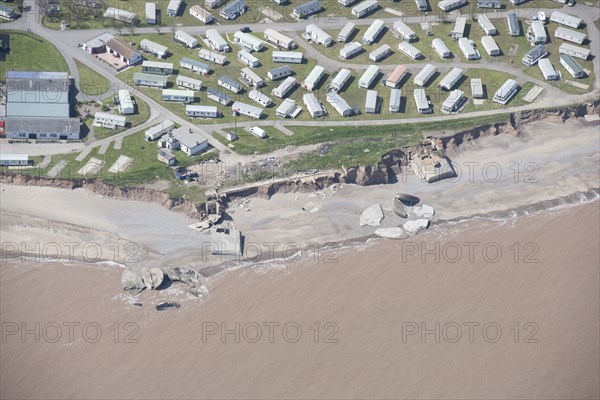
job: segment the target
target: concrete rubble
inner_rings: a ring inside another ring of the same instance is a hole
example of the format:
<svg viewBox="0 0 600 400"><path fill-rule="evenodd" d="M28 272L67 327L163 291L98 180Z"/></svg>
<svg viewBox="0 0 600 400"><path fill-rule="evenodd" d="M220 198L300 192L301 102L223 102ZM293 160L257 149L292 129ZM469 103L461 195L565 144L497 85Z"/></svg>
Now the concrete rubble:
<svg viewBox="0 0 600 400"><path fill-rule="evenodd" d="M391 227L389 228L378 228L375 232L375 234L384 238L391 239L404 239L408 238L408 235L402 228L398 227Z"/></svg>
<svg viewBox="0 0 600 400"><path fill-rule="evenodd" d="M429 225L429 221L428 219L420 218L421 219L407 221L403 226L404 230L412 234L416 234L422 230L427 229Z"/></svg>
<svg viewBox="0 0 600 400"><path fill-rule="evenodd" d="M309 202L302 207L302 210L310 213L314 213L319 211L318 207L312 202Z"/></svg>
<svg viewBox="0 0 600 400"><path fill-rule="evenodd" d="M434 208L431 206L424 204L421 205L415 207L414 206L413 211L417 217L431 219L435 213Z"/></svg>
<svg viewBox="0 0 600 400"><path fill-rule="evenodd" d="M360 226L366 226L364 225L375 226L379 226L384 217L383 211L380 204L373 204L364 210L360 217Z"/></svg>
<svg viewBox="0 0 600 400"><path fill-rule="evenodd" d="M146 289L153 290L159 290L165 281L174 282L180 282L188 286L188 292L196 296L198 296L206 290L203 277L196 271L192 269L175 267L167 267L163 268L154 268L150 269L142 268L139 273L128 269L124 269L121 280L123 289L133 294L139 293Z"/></svg>

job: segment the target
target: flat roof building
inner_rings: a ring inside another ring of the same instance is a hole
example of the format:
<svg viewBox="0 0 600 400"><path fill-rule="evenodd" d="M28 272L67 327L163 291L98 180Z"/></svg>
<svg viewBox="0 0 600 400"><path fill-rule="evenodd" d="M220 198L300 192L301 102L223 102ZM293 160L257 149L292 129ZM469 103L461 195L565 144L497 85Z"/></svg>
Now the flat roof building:
<svg viewBox="0 0 600 400"><path fill-rule="evenodd" d="M456 18L454 26L451 32L451 35L453 39L457 39L465 37L465 31L467 19L465 16L460 16Z"/></svg>
<svg viewBox="0 0 600 400"><path fill-rule="evenodd" d="M135 111L135 105L128 89L120 89L117 96L119 100L118 109L120 114L124 115L133 114Z"/></svg>
<svg viewBox="0 0 600 400"><path fill-rule="evenodd" d="M477 8L482 8L501 9L502 7L502 0L477 0L476 4Z"/></svg>
<svg viewBox="0 0 600 400"><path fill-rule="evenodd" d="M185 103L191 103L194 101L195 93L193 90L166 89L162 91L162 101L169 101Z"/></svg>
<svg viewBox="0 0 600 400"><path fill-rule="evenodd" d="M231 97L224 92L218 90L213 88L209 88L208 90L207 88L207 95L208 99L210 99L219 103L226 106L230 104L232 100L231 101Z"/></svg>
<svg viewBox="0 0 600 400"><path fill-rule="evenodd" d="M117 8L113 7L108 7L104 13L103 16L106 18L112 19L131 24L135 25L138 21L137 16L135 13Z"/></svg>
<svg viewBox="0 0 600 400"><path fill-rule="evenodd" d="M528 39L535 44L545 44L547 41L547 36L543 21L532 21L527 33Z"/></svg>
<svg viewBox="0 0 600 400"><path fill-rule="evenodd" d="M156 15L156 3L148 2L146 3L145 4L145 8L146 24L151 25L152 25L156 24L157 20Z"/></svg>
<svg viewBox="0 0 600 400"><path fill-rule="evenodd" d="M291 75L292 74L292 70L291 69L288 65L284 65L284 66L274 68L268 71L267 70L267 75L270 80L277 80Z"/></svg>
<svg viewBox="0 0 600 400"><path fill-rule="evenodd" d="M271 103L272 105L272 100L266 95L255 89L252 89L249 93L248 97L252 100L256 102L264 107L268 107Z"/></svg>
<svg viewBox="0 0 600 400"><path fill-rule="evenodd" d="M257 74L253 71L247 67L246 67L241 70L240 75L242 81L247 84L251 87L260 87L265 86L265 83L263 79Z"/></svg>

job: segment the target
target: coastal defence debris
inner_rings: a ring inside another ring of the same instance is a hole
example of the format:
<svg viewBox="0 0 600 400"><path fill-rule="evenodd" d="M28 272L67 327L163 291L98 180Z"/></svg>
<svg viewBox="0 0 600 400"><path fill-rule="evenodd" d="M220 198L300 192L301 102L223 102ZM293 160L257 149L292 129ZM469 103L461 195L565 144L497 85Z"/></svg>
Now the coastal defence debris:
<svg viewBox="0 0 600 400"><path fill-rule="evenodd" d="M217 227L213 227L211 232L212 238L211 255L238 256L242 256L243 250L242 243L243 237L240 231L237 230L232 221L226 221Z"/></svg>
<svg viewBox="0 0 600 400"><path fill-rule="evenodd" d="M429 225L429 221L428 219L420 218L421 219L407 221L403 226L404 230L412 234L416 234L422 230L427 229Z"/></svg>
<svg viewBox="0 0 600 400"><path fill-rule="evenodd" d="M366 208L363 212L360 217L360 226L370 225L371 226L379 226L384 217L383 211L380 204L376 203Z"/></svg>
<svg viewBox="0 0 600 400"><path fill-rule="evenodd" d="M164 311L172 309L178 309L182 306L178 303L172 302L164 302L155 306L156 310L159 311Z"/></svg>
<svg viewBox="0 0 600 400"><path fill-rule="evenodd" d="M302 210L310 213L314 213L319 211L318 207L312 202L309 202L303 206L302 209Z"/></svg>
<svg viewBox="0 0 600 400"><path fill-rule="evenodd" d="M397 193L393 199L393 211L399 216L403 218L408 218L408 212L405 206L413 206L419 203L420 199L418 197L410 195L403 193Z"/></svg>
<svg viewBox="0 0 600 400"><path fill-rule="evenodd" d="M435 212L433 207L425 204L421 204L423 205L415 207L414 206L413 211L417 217L430 219L434 216Z"/></svg>
<svg viewBox="0 0 600 400"><path fill-rule="evenodd" d="M445 154L442 142L438 139L429 137L420 141L420 144L408 153L408 164L415 174L421 178L424 182L431 183L445 179L453 178L457 176L453 166Z"/></svg>
<svg viewBox="0 0 600 400"><path fill-rule="evenodd" d="M408 235L402 228L398 227L391 227L389 228L378 228L375 232L375 234L381 237L388 239L404 239L408 238Z"/></svg>
<svg viewBox="0 0 600 400"><path fill-rule="evenodd" d="M197 271L187 268L169 267L163 268L153 268L149 270L145 268L140 269L139 274L129 269L124 269L121 280L123 289L133 294L139 293L146 289L153 290L158 290L168 282L182 282L188 286L188 292L198 297L205 289L204 284L204 279Z"/></svg>

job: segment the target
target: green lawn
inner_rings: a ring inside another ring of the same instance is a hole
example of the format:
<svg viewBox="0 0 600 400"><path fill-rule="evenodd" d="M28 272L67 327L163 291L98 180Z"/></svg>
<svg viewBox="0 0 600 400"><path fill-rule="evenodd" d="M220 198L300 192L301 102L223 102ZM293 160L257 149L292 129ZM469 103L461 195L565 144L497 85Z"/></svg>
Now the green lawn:
<svg viewBox="0 0 600 400"><path fill-rule="evenodd" d="M80 80L78 84L79 89L85 94L92 96L97 96L103 94L109 90L109 83L108 79L97 73L97 72L78 61L75 60L79 74Z"/></svg>
<svg viewBox="0 0 600 400"><path fill-rule="evenodd" d="M427 134L436 135L467 129L471 127L501 122L508 120L508 114L500 114L492 116L476 118L468 118L443 122L424 122L408 124L382 125L363 125L336 127L295 126L287 126L295 135L288 136L273 127L261 127L267 132L268 138L264 139L259 139L241 128L237 129L238 140L233 142L233 150L241 154L252 154L256 153L265 154L289 145L299 146L312 144L349 141L354 142L367 142L375 139L377 140L384 139L392 141L387 148L397 147L393 142L397 140L402 141L408 138L413 139L418 136ZM215 132L214 137L224 144L230 144L224 137ZM233 132L233 128L227 131Z"/></svg>
<svg viewBox="0 0 600 400"><path fill-rule="evenodd" d="M135 114L127 115L127 127L112 130L100 127L93 127L94 131L94 137L97 139L103 139L132 128L143 123L148 120L150 113L148 105L140 99L132 95L132 97L136 104ZM102 100L104 104L108 105L118 113L116 106L112 103L112 98Z"/></svg>
<svg viewBox="0 0 600 400"><path fill-rule="evenodd" d="M8 33L10 50L6 55L6 61L0 63L0 79L4 79L8 70L43 71L52 71L69 72L68 66L59 51L50 43L36 35L12 30L8 30L1 33Z"/></svg>

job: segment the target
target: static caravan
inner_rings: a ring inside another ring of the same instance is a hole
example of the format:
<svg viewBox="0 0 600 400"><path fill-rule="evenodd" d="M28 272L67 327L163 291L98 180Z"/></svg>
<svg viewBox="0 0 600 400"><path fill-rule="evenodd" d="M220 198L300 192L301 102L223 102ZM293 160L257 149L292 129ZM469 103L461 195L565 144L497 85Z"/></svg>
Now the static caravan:
<svg viewBox="0 0 600 400"><path fill-rule="evenodd" d="M321 66L316 65L312 70L302 84L302 88L306 90L311 91L316 87L324 75L325 69Z"/></svg>
<svg viewBox="0 0 600 400"><path fill-rule="evenodd" d="M384 28L384 21L379 19L375 19L367 29L364 34L362 38L362 43L369 45L373 44L377 39L383 30Z"/></svg>
<svg viewBox="0 0 600 400"><path fill-rule="evenodd" d="M351 76L351 71L348 69L342 68L336 75L328 87L328 89L336 91L336 92L341 90L345 85L347 83Z"/></svg>
<svg viewBox="0 0 600 400"><path fill-rule="evenodd" d="M534 47L523 57L522 62L524 65L529 66L535 65L538 61L540 59L546 56L548 54L545 45L541 44Z"/></svg>
<svg viewBox="0 0 600 400"><path fill-rule="evenodd" d="M218 79L218 85L232 92L237 94L237 93L241 92L242 88L242 84L226 76L220 76Z"/></svg>
<svg viewBox="0 0 600 400"><path fill-rule="evenodd" d="M230 104L231 102L231 97L225 93L216 89L212 88L211 88L207 90L207 96L208 98L221 104L226 106Z"/></svg>
<svg viewBox="0 0 600 400"><path fill-rule="evenodd" d="M260 62L258 58L257 58L247 51L245 50L240 50L237 55L237 58L243 63L252 68L255 68L260 66Z"/></svg>
<svg viewBox="0 0 600 400"><path fill-rule="evenodd" d="M260 119L263 113L263 109L258 107L253 106L242 102L237 101L232 104L232 112L252 118L256 119Z"/></svg>
<svg viewBox="0 0 600 400"><path fill-rule="evenodd" d="M251 87L257 87L259 88L266 85L263 79L257 74L253 71L246 67L241 70L240 74L241 80L247 84Z"/></svg>
<svg viewBox="0 0 600 400"><path fill-rule="evenodd" d="M261 128L257 126L254 126L249 128L249 132L260 139L263 139L267 137L266 131Z"/></svg>
<svg viewBox="0 0 600 400"><path fill-rule="evenodd" d="M418 113L425 114L432 113L432 109L431 104L426 93L425 89L420 88L414 90L413 95L415 103Z"/></svg>
<svg viewBox="0 0 600 400"><path fill-rule="evenodd" d="M191 103L194 101L195 93L193 90L189 90L167 89L162 90L162 101L169 101L187 103Z"/></svg>
<svg viewBox="0 0 600 400"><path fill-rule="evenodd" d="M512 12L511 12L507 14L507 20L508 32L510 36L520 36L521 33L518 18L516 14Z"/></svg>
<svg viewBox="0 0 600 400"><path fill-rule="evenodd" d="M510 100L517 92L519 90L519 86L518 82L512 79L508 79L496 92L493 98L493 101L503 105L506 105Z"/></svg>
<svg viewBox="0 0 600 400"><path fill-rule="evenodd" d="M174 35L175 40L180 43L184 44L186 47L190 48L194 48L198 46L198 40L196 39L191 35L182 30L177 30Z"/></svg>
<svg viewBox="0 0 600 400"><path fill-rule="evenodd" d="M193 105L186 105L186 116L192 118L218 118L219 115L217 106Z"/></svg>
<svg viewBox="0 0 600 400"><path fill-rule="evenodd" d="M368 90L367 93L365 100L365 113L369 113L373 114L377 113L378 109L378 94L376 90Z"/></svg>
<svg viewBox="0 0 600 400"><path fill-rule="evenodd" d="M126 116L117 115L103 112L96 112L94 116L94 120L93 125L96 126L103 127L111 129L115 129L118 127L125 127L126 123Z"/></svg>
<svg viewBox="0 0 600 400"><path fill-rule="evenodd" d="M374 65L370 65L363 74L359 80L358 85L361 88L369 89L377 77L379 73L379 67Z"/></svg>
<svg viewBox="0 0 600 400"><path fill-rule="evenodd" d="M578 29L583 24L583 20L581 18L558 11L553 11L550 17L550 21L558 23L573 28Z"/></svg>
<svg viewBox="0 0 600 400"><path fill-rule="evenodd" d="M544 59L539 60L538 65L542 74L543 75L545 80L556 80L560 79L560 76L558 72L551 62L548 58L544 58Z"/></svg>
<svg viewBox="0 0 600 400"><path fill-rule="evenodd" d="M401 42L398 46L398 50L409 57L414 60L417 60L423 57L421 52L415 47L409 43L405 41L406 42Z"/></svg>
<svg viewBox="0 0 600 400"><path fill-rule="evenodd" d="M483 99L485 96L483 88L482 79L480 78L471 78L470 84L471 92L471 96L476 99Z"/></svg>
<svg viewBox="0 0 600 400"><path fill-rule="evenodd" d="M280 67L274 68L268 71L267 75L270 80L276 80L287 77L291 75L293 71L291 69L288 65L285 65Z"/></svg>
<svg viewBox="0 0 600 400"><path fill-rule="evenodd" d="M400 111L401 103L401 99L402 93L401 89L397 89L395 88L391 90L389 104L389 111L392 112L398 112Z"/></svg>
<svg viewBox="0 0 600 400"><path fill-rule="evenodd" d="M120 89L118 92L118 96L119 102L118 106L119 112L123 115L127 115L135 113L135 105L129 91L126 89Z"/></svg>
<svg viewBox="0 0 600 400"><path fill-rule="evenodd" d="M443 0L438 3L438 8L445 12L448 12L458 8L466 4L468 2L465 0Z"/></svg>
<svg viewBox="0 0 600 400"><path fill-rule="evenodd" d="M338 93L334 91L327 92L326 98L327 102L343 117L348 117L354 114L355 112L353 108L349 106L349 105Z"/></svg>
<svg viewBox="0 0 600 400"><path fill-rule="evenodd" d="M381 61L386 58L393 53L392 52L390 45L384 44L369 54L369 59L373 61L373 62L377 62Z"/></svg>
<svg viewBox="0 0 600 400"><path fill-rule="evenodd" d="M430 64L428 64L415 76L414 81L415 85L423 87L426 86L429 81L434 75L436 73L437 69L434 65Z"/></svg>
<svg viewBox="0 0 600 400"><path fill-rule="evenodd" d="M447 58L451 57L452 54L442 39L438 38L436 38L432 40L432 47L441 58Z"/></svg>
<svg viewBox="0 0 600 400"><path fill-rule="evenodd" d="M229 20L233 20L244 13L246 8L245 1L243 0L232 0L221 8L220 13L221 17Z"/></svg>
<svg viewBox="0 0 600 400"><path fill-rule="evenodd" d="M398 65L393 71L384 78L383 82L384 86L392 88L397 88L406 75L407 73L407 68L402 65Z"/></svg>
<svg viewBox="0 0 600 400"><path fill-rule="evenodd" d="M272 51L272 61L276 63L288 63L301 64L303 60L303 52L277 51Z"/></svg>
<svg viewBox="0 0 600 400"><path fill-rule="evenodd" d="M325 109L323 107L321 103L317 100L316 96L312 93L308 93L303 95L303 102L308 111L313 118L320 117L326 115Z"/></svg>
<svg viewBox="0 0 600 400"><path fill-rule="evenodd" d="M297 106L295 101L291 99L284 99L280 106L276 110L276 116L282 118L296 118L298 114L302 111L301 107Z"/></svg>
<svg viewBox="0 0 600 400"><path fill-rule="evenodd" d="M587 60L591 55L591 50L566 43L564 43L559 46L559 54L566 54L580 59Z"/></svg>
<svg viewBox="0 0 600 400"><path fill-rule="evenodd" d="M275 45L279 47L282 47L289 50L296 48L297 46L294 40L283 34L271 28L267 28L264 32L264 37L266 41Z"/></svg>
<svg viewBox="0 0 600 400"><path fill-rule="evenodd" d="M209 8L214 9L220 6L226 2L228 0L205 0L205 6Z"/></svg>
<svg viewBox="0 0 600 400"><path fill-rule="evenodd" d="M272 105L272 100L266 95L255 89L254 89L249 92L249 98L254 101L263 106L264 107L268 107L271 103Z"/></svg>
<svg viewBox="0 0 600 400"><path fill-rule="evenodd" d="M361 18L366 16L375 11L379 6L377 0L367 0L352 8L351 12L354 17Z"/></svg>
<svg viewBox="0 0 600 400"><path fill-rule="evenodd" d="M173 74L173 67L174 69L173 63L162 62L150 61L145 60L142 64L142 73L160 75L169 75Z"/></svg>
<svg viewBox="0 0 600 400"><path fill-rule="evenodd" d="M226 52L230 51L230 47L222 36L214 29L210 29L206 31L206 39L209 44L213 50L221 52Z"/></svg>
<svg viewBox="0 0 600 400"><path fill-rule="evenodd" d="M464 102L465 100L464 92L458 89L455 89L449 93L448 97L443 103L440 110L444 113L451 113L457 111Z"/></svg>
<svg viewBox="0 0 600 400"><path fill-rule="evenodd" d="M467 60L476 60L481 58L481 56L479 52L475 48L471 42L468 38L459 38L458 43L459 47L464 56Z"/></svg>
<svg viewBox="0 0 600 400"><path fill-rule="evenodd" d="M226 62L226 56L216 52L213 52L207 49L201 49L198 53L199 57L204 60L207 61L220 65L224 65Z"/></svg>
<svg viewBox="0 0 600 400"><path fill-rule="evenodd" d="M509 2L513 5L519 5L525 3L530 0L509 0Z"/></svg>
<svg viewBox="0 0 600 400"><path fill-rule="evenodd" d="M170 0L167 7L167 15L172 17L176 17L179 13L180 10L183 3L183 1L181 0Z"/></svg>
<svg viewBox="0 0 600 400"><path fill-rule="evenodd" d="M543 21L532 21L529 29L528 30L528 39L535 44L545 44L547 41L547 36Z"/></svg>
<svg viewBox="0 0 600 400"><path fill-rule="evenodd" d="M500 49L494 39L490 36L483 36L481 40L481 43L484 49L485 49L489 56L497 56L501 55L501 53Z"/></svg>
<svg viewBox="0 0 600 400"><path fill-rule="evenodd" d="M282 83L272 90L271 94L279 98L284 98L295 88L296 82L296 78L290 76L285 79Z"/></svg>
<svg viewBox="0 0 600 400"><path fill-rule="evenodd" d="M502 7L502 0L477 0L476 4L477 8L482 8L501 9Z"/></svg>
<svg viewBox="0 0 600 400"><path fill-rule="evenodd" d="M145 131L145 139L148 141L156 140L163 135L172 131L175 127L175 123L170 120L165 120L159 124L152 127Z"/></svg>
<svg viewBox="0 0 600 400"><path fill-rule="evenodd" d="M133 80L135 85L136 85L161 88L166 88L168 81L168 76L149 74L139 72L135 72L133 76Z"/></svg>
<svg viewBox="0 0 600 400"><path fill-rule="evenodd" d="M319 0L313 0L295 7L292 13L295 17L300 18L305 18L310 15L317 13L321 10L321 5Z"/></svg>
<svg viewBox="0 0 600 400"><path fill-rule="evenodd" d="M205 76L209 74L210 70L210 66L201 62L184 57L180 58L180 67L186 69L190 70L194 72L199 73Z"/></svg>
<svg viewBox="0 0 600 400"><path fill-rule="evenodd" d="M356 31L355 24L352 22L347 22L346 24L339 33L337 38L338 42L345 43L346 43L351 39L354 34L355 29Z"/></svg>
<svg viewBox="0 0 600 400"><path fill-rule="evenodd" d="M264 42L262 40L247 33L239 31L234 32L234 42L251 52L254 51L258 51L262 50L264 46Z"/></svg>
<svg viewBox="0 0 600 400"><path fill-rule="evenodd" d="M358 42L353 42L345 45L340 51L340 57L344 58L345 59L349 59L355 56L363 51L362 45Z"/></svg>
<svg viewBox="0 0 600 400"><path fill-rule="evenodd" d="M424 12L428 10L429 8L427 1L428 0L415 0L415 3L417 8L420 12Z"/></svg>
<svg viewBox="0 0 600 400"><path fill-rule="evenodd" d="M402 21L401 20L397 20L396 22L395 20L393 27L393 31L399 35L400 37L406 41L410 42L414 41L418 39L418 37L415 32Z"/></svg>
<svg viewBox="0 0 600 400"><path fill-rule="evenodd" d="M106 18L112 19L124 22L132 25L138 23L138 18L136 14L129 11L113 7L108 7L104 13L103 16Z"/></svg>
<svg viewBox="0 0 600 400"><path fill-rule="evenodd" d="M168 54L168 49L167 47L151 41L144 38L140 43L140 48L141 50L154 55L159 58L165 58Z"/></svg>
<svg viewBox="0 0 600 400"><path fill-rule="evenodd" d="M187 76L180 75L176 77L176 86L184 88L199 91L202 89L203 83L202 81L195 79L187 77Z"/></svg>
<svg viewBox="0 0 600 400"><path fill-rule="evenodd" d="M346 7L347 7L359 0L338 0L338 3Z"/></svg>
<svg viewBox="0 0 600 400"><path fill-rule="evenodd" d="M448 91L452 90L455 85L459 82L463 75L463 70L459 68L455 67L447 74L446 74L442 80L438 83L438 87L444 90Z"/></svg>
<svg viewBox="0 0 600 400"><path fill-rule="evenodd" d="M324 45L324 46L328 47L333 44L333 40L331 36L323 30L314 24L308 24L305 29L305 37L318 44Z"/></svg>
<svg viewBox="0 0 600 400"><path fill-rule="evenodd" d="M487 15L482 14L477 17L477 21L479 25L486 35L495 35L498 33L497 30L493 24L490 20Z"/></svg>
<svg viewBox="0 0 600 400"><path fill-rule="evenodd" d="M583 42L587 40L587 36L585 32L576 31L566 28L562 27L558 27L555 31L555 37L564 40L579 44L583 44Z"/></svg>
<svg viewBox="0 0 600 400"><path fill-rule="evenodd" d="M151 25L153 25L157 23L156 12L156 3L152 3L148 2L149 3L145 3L146 24Z"/></svg>
<svg viewBox="0 0 600 400"><path fill-rule="evenodd" d="M451 32L451 37L456 40L465 37L465 33L467 18L463 16L460 16L456 18L455 24Z"/></svg>
<svg viewBox="0 0 600 400"><path fill-rule="evenodd" d="M560 62L563 67L575 78L582 78L586 76L586 73L580 65L576 61L571 55L567 54L561 54L560 58Z"/></svg>
<svg viewBox="0 0 600 400"><path fill-rule="evenodd" d="M193 5L190 9L189 11L190 15L191 15L196 18L202 22L206 24L210 23L214 21L214 18L212 14L200 6L198 5Z"/></svg>

